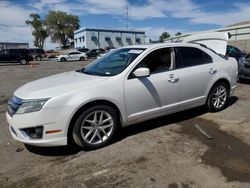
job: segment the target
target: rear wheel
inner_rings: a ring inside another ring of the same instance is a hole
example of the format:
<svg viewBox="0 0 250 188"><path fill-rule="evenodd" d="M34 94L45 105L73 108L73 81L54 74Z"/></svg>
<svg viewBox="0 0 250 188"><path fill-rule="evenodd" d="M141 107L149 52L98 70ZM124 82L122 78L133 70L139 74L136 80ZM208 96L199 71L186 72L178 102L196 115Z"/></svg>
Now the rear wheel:
<svg viewBox="0 0 250 188"><path fill-rule="evenodd" d="M85 149L96 149L101 147L109 143L112 139L116 131L118 122L116 113L114 109L108 106L100 105L89 108L81 114L79 116L77 119L73 129L73 140L74 140L76 144Z"/></svg>
<svg viewBox="0 0 250 188"><path fill-rule="evenodd" d="M20 61L19 61L21 65L25 65L29 63L25 60L27 59L20 59Z"/></svg>
<svg viewBox="0 0 250 188"><path fill-rule="evenodd" d="M226 84L222 82L221 83L217 83L217 84L213 86L212 90L211 90L207 100L207 104L206 105L209 111L213 112L217 112L222 110L226 108L228 100L229 94L229 90Z"/></svg>
<svg viewBox="0 0 250 188"><path fill-rule="evenodd" d="M42 57L40 56L36 56L36 58L34 58L38 61L41 61L42 59Z"/></svg>
<svg viewBox="0 0 250 188"><path fill-rule="evenodd" d="M61 58L60 61L62 62L66 62L66 58Z"/></svg>

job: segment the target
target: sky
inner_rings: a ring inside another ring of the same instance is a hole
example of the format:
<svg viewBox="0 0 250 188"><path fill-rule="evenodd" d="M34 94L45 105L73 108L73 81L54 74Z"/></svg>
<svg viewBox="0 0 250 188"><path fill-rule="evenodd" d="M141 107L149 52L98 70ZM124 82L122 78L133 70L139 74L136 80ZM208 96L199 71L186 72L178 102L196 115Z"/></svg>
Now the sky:
<svg viewBox="0 0 250 188"><path fill-rule="evenodd" d="M119 29L126 29L126 24L125 7L128 7L128 25L129 29L144 30L148 39L158 40L160 34L165 31L173 35L177 32L186 33L219 28L243 21L250 20L250 0L175 0L0 0L0 42L28 42L31 48L33 45L32 28L24 23L28 20L31 13L38 13L44 20L50 10L60 10L75 15L79 16L80 23L80 27ZM45 49L51 49L60 44L52 44L48 38L45 44Z"/></svg>

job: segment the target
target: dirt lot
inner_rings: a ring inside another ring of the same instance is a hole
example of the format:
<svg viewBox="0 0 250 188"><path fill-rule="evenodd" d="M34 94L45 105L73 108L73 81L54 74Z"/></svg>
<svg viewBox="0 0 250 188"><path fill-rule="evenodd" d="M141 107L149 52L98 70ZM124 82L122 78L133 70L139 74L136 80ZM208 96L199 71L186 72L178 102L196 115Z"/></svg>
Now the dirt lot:
<svg viewBox="0 0 250 188"><path fill-rule="evenodd" d="M26 147L22 144L14 141L9 133L5 115L6 102L16 88L29 81L53 74L76 69L84 66L89 62L47 62L43 61L31 66L24 66L8 64L0 64L0 148L2 148L0 158L0 187L108 187L167 187L171 188L214 187L222 188L227 187L250 187L250 87L250 83L239 84L235 96L231 98L229 108L219 113L208 113L202 108L198 108L152 120L122 129L117 140L107 147L94 151L81 151L65 147L44 148ZM198 125L214 138L209 140L201 134L194 125Z"/></svg>

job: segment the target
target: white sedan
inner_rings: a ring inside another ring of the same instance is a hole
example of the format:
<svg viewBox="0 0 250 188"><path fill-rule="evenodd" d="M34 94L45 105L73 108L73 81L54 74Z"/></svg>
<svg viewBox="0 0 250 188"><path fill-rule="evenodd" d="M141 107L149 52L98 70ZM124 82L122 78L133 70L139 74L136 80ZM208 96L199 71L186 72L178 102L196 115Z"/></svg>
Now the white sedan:
<svg viewBox="0 0 250 188"><path fill-rule="evenodd" d="M118 132L118 127L122 127L165 115L203 105L210 111L217 112L227 108L228 100L235 90L237 82L238 65L235 59L220 56L216 53L203 45L187 43L171 43L167 44L143 45L126 47L116 50L97 60L83 69L59 74L28 83L16 90L9 101L6 115L13 138L24 143L39 146L55 146L73 143L88 149L95 149L106 145Z"/></svg>
<svg viewBox="0 0 250 188"><path fill-rule="evenodd" d="M69 52L63 55L61 55L57 56L57 61L65 62L66 61L83 61L87 59L87 55L84 53L76 51L72 52Z"/></svg>

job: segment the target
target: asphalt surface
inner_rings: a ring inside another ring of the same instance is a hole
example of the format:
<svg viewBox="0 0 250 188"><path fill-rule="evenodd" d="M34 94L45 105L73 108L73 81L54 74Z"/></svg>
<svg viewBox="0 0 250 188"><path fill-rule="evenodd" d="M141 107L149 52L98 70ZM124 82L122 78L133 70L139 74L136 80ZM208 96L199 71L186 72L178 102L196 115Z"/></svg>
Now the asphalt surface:
<svg viewBox="0 0 250 188"><path fill-rule="evenodd" d="M8 125L5 118L5 111L7 101L16 89L27 82L57 73L79 69L87 65L91 61L79 62L64 62L42 61L31 65L23 66L16 64L0 64L0 146L1 150L0 161L0 187L109 187L167 187L172 188L213 187L224 188L237 187L250 188L250 182L250 87L250 82L239 83L236 93L230 100L230 106L222 112L216 113L209 113L201 107L148 121L122 129L117 139L109 146L93 151L84 151L74 148L63 147L43 148L27 146L12 139L8 129ZM209 139L198 130L196 124L213 138Z"/></svg>

